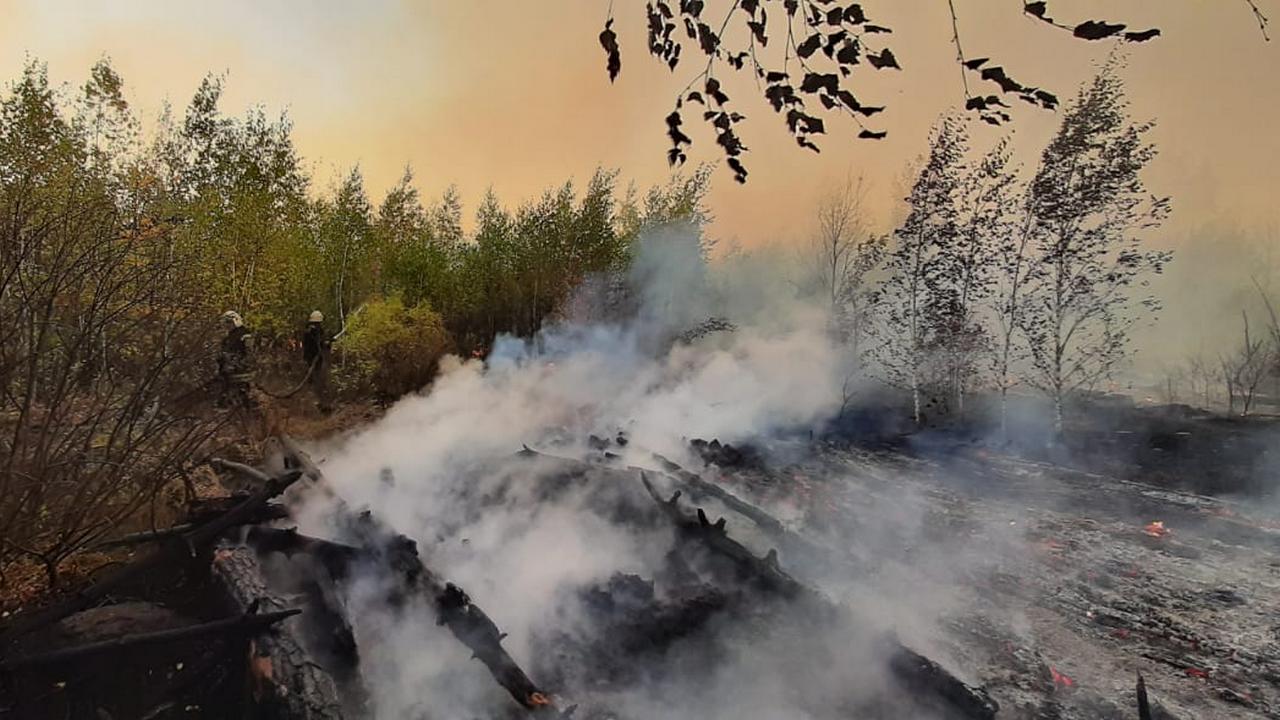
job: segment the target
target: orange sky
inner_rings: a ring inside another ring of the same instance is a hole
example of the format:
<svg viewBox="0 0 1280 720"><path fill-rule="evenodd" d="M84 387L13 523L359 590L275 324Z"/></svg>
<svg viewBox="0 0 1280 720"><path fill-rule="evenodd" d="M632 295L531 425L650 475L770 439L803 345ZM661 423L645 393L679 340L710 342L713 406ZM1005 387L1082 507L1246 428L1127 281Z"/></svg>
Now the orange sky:
<svg viewBox="0 0 1280 720"><path fill-rule="evenodd" d="M606 14L607 0L218 0L0 0L0 72L15 78L28 56L46 60L53 81L80 85L94 61L107 54L124 77L132 104L151 120L165 99L184 107L203 75L211 71L229 74L224 110L237 114L255 103L294 118L297 144L321 189L358 162L376 202L409 163L428 198L456 182L470 208L490 184L511 205L572 177L583 181L597 165L619 168L643 187L667 178L663 117L692 74L686 66L673 75L645 54L644 10L640 0L614 0L624 69L611 87L596 38ZM1280 135L1275 124L1280 108L1280 41L1265 42L1244 0L1049 0L1050 13L1072 21L1096 18L1162 28L1163 37L1131 48L1127 72L1134 116L1159 122L1152 137L1161 153L1146 175L1152 192L1174 197L1174 215L1153 241L1179 251L1171 270L1155 286L1167 305L1159 324L1143 331L1141 362L1150 367L1181 362L1189 352L1213 354L1237 340L1240 308L1261 312L1250 276L1280 285ZM720 166L709 202L716 218L712 236L748 246L804 240L821 188L851 172L867 175L876 225L887 230L906 164L925 150L928 128L938 115L964 101L945 0L865 0L868 15L895 30L890 43L905 71L867 74L855 87L863 102L890 106L877 120L891 135L880 142L855 140L856 129L833 117L821 156L798 149L748 78L725 81L744 122L750 182L739 187ZM967 57L994 56L1017 78L1068 98L1114 45L1081 41L1022 15L1015 0L954 0ZM1053 130L1058 116L1016 103L1015 139L1024 161L1030 162ZM718 150L698 123L688 122L696 141L690 160L720 161ZM1276 21L1271 32L1280 35L1280 0L1256 0ZM989 144L1001 131L977 124L975 144ZM712 13L728 0L709 0Z"/></svg>
<svg viewBox="0 0 1280 720"><path fill-rule="evenodd" d="M616 167L645 186L666 177L663 117L689 72L668 73L644 53L644 12L639 0L616 0L624 70L610 87L596 39L608 5L602 0L436 0L432 2L305 0L190 2L0 0L0 69L12 79L29 55L48 61L52 79L80 84L94 60L106 53L124 77L134 105L151 117L164 97L183 106L205 72L228 72L227 111L237 112L260 102L273 112L286 108L295 121L297 144L323 188L344 168L359 162L376 199L410 162L428 196L455 182L471 202L490 184L511 203L570 177L585 178L596 164ZM1153 191L1175 196L1175 228L1189 228L1221 215L1247 226L1275 223L1275 188L1280 185L1280 136L1272 125L1280 102L1280 42L1264 43L1245 3L1228 0L1137 0L1102 2L1049 3L1058 14L1159 26L1165 36L1132 49L1129 71L1135 115L1157 119L1161 154L1149 177ZM812 202L822 185L849 171L864 172L873 182L876 208L887 211L903 166L923 149L929 123L963 99L944 0L869 1L865 5L875 19L896 29L890 42L905 71L868 77L859 95L890 107L881 117L891 136L880 142L855 140L856 128L834 118L820 156L799 150L746 79L729 85L745 123L750 183L738 187L724 168L717 170L712 198L717 237L751 244L801 236ZM1020 15L1015 1L955 0L968 56L996 55L1018 77L1069 95L1111 46L1079 41ZM1017 142L1031 153L1052 129L1056 116L1026 107L1017 108ZM720 160L705 133L696 133L692 160ZM980 143L998 133L983 126L976 131Z"/></svg>

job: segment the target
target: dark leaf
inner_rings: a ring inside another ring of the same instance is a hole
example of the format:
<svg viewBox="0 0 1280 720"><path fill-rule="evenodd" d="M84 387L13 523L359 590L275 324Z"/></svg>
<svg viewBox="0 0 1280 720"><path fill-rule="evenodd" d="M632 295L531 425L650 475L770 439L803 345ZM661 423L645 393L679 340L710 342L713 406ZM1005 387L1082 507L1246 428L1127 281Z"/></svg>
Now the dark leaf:
<svg viewBox="0 0 1280 720"><path fill-rule="evenodd" d="M800 88L801 91L807 93L815 93L820 89L824 89L829 93L833 95L837 94L839 90L839 79L834 73L819 73L807 72L805 76Z"/></svg>
<svg viewBox="0 0 1280 720"><path fill-rule="evenodd" d="M1144 42L1161 35L1161 31L1157 28L1152 28L1144 31L1134 32L1126 32L1123 36L1123 40L1130 42Z"/></svg>
<svg viewBox="0 0 1280 720"><path fill-rule="evenodd" d="M865 32L870 33L892 33L891 29L885 26L876 25L872 24L868 24L864 29Z"/></svg>
<svg viewBox="0 0 1280 720"><path fill-rule="evenodd" d="M860 4L854 3L845 8L844 13L844 19L847 23L856 25L866 22L867 19Z"/></svg>
<svg viewBox="0 0 1280 720"><path fill-rule="evenodd" d="M843 20L843 10L837 7L828 11L826 15L826 21L828 25L835 26L839 26Z"/></svg>
<svg viewBox="0 0 1280 720"><path fill-rule="evenodd" d="M763 22L758 22L752 21L747 23L755 38L762 46L767 46L768 39L765 30L765 26Z"/></svg>
<svg viewBox="0 0 1280 720"><path fill-rule="evenodd" d="M1046 17L1047 5L1045 1L1037 1L1024 4L1024 12L1033 16L1049 21L1051 18Z"/></svg>
<svg viewBox="0 0 1280 720"><path fill-rule="evenodd" d="M656 7L663 17L669 19L673 17L673 13L667 3L662 0L658 0L656 3Z"/></svg>
<svg viewBox="0 0 1280 720"><path fill-rule="evenodd" d="M720 40L710 27L704 23L698 23L698 30L699 40L702 51L709 56L714 55L719 45Z"/></svg>
<svg viewBox="0 0 1280 720"><path fill-rule="evenodd" d="M860 63L861 47L857 40L850 40L844 44L836 55L836 60L842 64L851 65Z"/></svg>
<svg viewBox="0 0 1280 720"><path fill-rule="evenodd" d="M686 154L676 148L670 148L667 153L669 165L674 167L681 165L686 161Z"/></svg>
<svg viewBox="0 0 1280 720"><path fill-rule="evenodd" d="M1036 89L1033 94L1035 98L1047 109L1052 109L1058 105L1059 101L1057 97L1048 91Z"/></svg>
<svg viewBox="0 0 1280 720"><path fill-rule="evenodd" d="M964 62L965 67L971 70L976 70L988 61L990 58L974 58L976 59L971 59Z"/></svg>
<svg viewBox="0 0 1280 720"><path fill-rule="evenodd" d="M740 70L744 67L745 61L748 56L748 52L744 51L726 57L726 61L735 69Z"/></svg>
<svg viewBox="0 0 1280 720"><path fill-rule="evenodd" d="M809 141L805 136L801 135L796 137L797 143L802 147L813 150L816 153L820 153L820 148L815 144Z"/></svg>
<svg viewBox="0 0 1280 720"><path fill-rule="evenodd" d="M779 71L769 71L766 76L766 82L773 83L780 82L788 78L787 74Z"/></svg>
<svg viewBox="0 0 1280 720"><path fill-rule="evenodd" d="M982 79L996 82L1004 92L1014 92L1023 90L1024 88L1021 84L1007 76L1002 66L994 66L983 69L980 75Z"/></svg>
<svg viewBox="0 0 1280 720"><path fill-rule="evenodd" d="M738 158L734 157L729 157L726 162L729 167L733 170L736 182L745 183L748 173L747 171Z"/></svg>
<svg viewBox="0 0 1280 720"><path fill-rule="evenodd" d="M705 105L705 101L700 93L696 91L691 91L687 97L689 101L693 102L697 102Z"/></svg>
<svg viewBox="0 0 1280 720"><path fill-rule="evenodd" d="M877 69L888 68L901 69L891 51L887 47L878 54L869 54L866 56L869 63Z"/></svg>
<svg viewBox="0 0 1280 720"><path fill-rule="evenodd" d="M714 78L708 78L704 87L706 94L714 100L718 104L724 104L729 102L729 97L721 91L721 87L719 81Z"/></svg>
<svg viewBox="0 0 1280 720"><path fill-rule="evenodd" d="M621 64L619 46L618 46L616 34L611 28L613 20L611 18L606 21L604 30L599 34L599 41L607 56L607 69L610 81L613 82L616 78L620 71Z"/></svg>
<svg viewBox="0 0 1280 720"><path fill-rule="evenodd" d="M673 144L673 148L678 148L682 145L691 144L692 140L679 129L682 124L682 119L678 111L674 111L666 117L666 122L668 129L668 135Z"/></svg>
<svg viewBox="0 0 1280 720"><path fill-rule="evenodd" d="M887 132L883 131L877 132L865 129L864 129L859 133L858 137L862 139L881 139L887 136Z"/></svg>
<svg viewBox="0 0 1280 720"><path fill-rule="evenodd" d="M693 21L689 18L684 18L684 20L687 36L691 39L697 39L697 30Z"/></svg>
<svg viewBox="0 0 1280 720"><path fill-rule="evenodd" d="M704 5L704 0L681 0L681 12L690 15L694 17L698 17L703 9Z"/></svg>
<svg viewBox="0 0 1280 720"><path fill-rule="evenodd" d="M789 17L794 15L798 8L798 0L784 0L784 7Z"/></svg>
<svg viewBox="0 0 1280 720"><path fill-rule="evenodd" d="M750 16L754 17L759 6L759 0L742 0L741 5L742 9L747 12Z"/></svg>
<svg viewBox="0 0 1280 720"><path fill-rule="evenodd" d="M808 58L821 46L823 35L815 33L801 43L796 48L797 54L802 58Z"/></svg>
<svg viewBox="0 0 1280 720"><path fill-rule="evenodd" d="M837 106L838 102L829 95L824 93L819 95L819 99L823 106L828 110L833 109Z"/></svg>
<svg viewBox="0 0 1280 720"><path fill-rule="evenodd" d="M1126 28L1124 24L1114 24L1103 21L1086 21L1076 26L1073 31L1074 36L1084 39L1091 40L1097 40L1106 38L1117 34Z"/></svg>
<svg viewBox="0 0 1280 720"><path fill-rule="evenodd" d="M1000 124L1000 120L993 116L984 114L981 117L982 120L992 125L999 126Z"/></svg>

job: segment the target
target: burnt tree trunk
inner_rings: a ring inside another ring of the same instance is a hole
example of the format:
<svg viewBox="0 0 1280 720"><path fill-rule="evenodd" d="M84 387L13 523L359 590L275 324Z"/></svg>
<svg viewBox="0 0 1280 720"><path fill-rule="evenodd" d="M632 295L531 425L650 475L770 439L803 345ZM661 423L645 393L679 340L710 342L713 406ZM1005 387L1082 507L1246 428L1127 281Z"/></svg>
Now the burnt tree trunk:
<svg viewBox="0 0 1280 720"><path fill-rule="evenodd" d="M273 631L261 634L251 640L247 659L248 701L256 717L286 720L341 720L344 716L337 686L332 676L317 663L300 638L300 618L289 618L279 624ZM212 580L224 593L235 612L270 612L286 609L286 603L269 589L255 552L249 548L221 546L214 551L211 567Z"/></svg>

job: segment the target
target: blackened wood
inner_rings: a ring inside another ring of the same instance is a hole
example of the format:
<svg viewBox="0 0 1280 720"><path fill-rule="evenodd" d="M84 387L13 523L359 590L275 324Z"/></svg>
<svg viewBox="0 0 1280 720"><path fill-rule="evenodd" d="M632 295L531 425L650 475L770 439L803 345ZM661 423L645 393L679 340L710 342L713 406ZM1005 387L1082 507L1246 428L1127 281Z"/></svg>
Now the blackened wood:
<svg viewBox="0 0 1280 720"><path fill-rule="evenodd" d="M247 659L250 682L250 702L266 716L286 720L341 720L343 713L338 688L332 676L317 663L300 636L300 618L286 619L270 632L252 638ZM272 613L285 608L286 603L269 588L255 552L247 547L232 547L224 545L214 550L211 566L211 576L233 607L243 613L253 608Z"/></svg>
<svg viewBox="0 0 1280 720"><path fill-rule="evenodd" d="M74 661L103 654L128 650L135 650L143 646L176 642L213 634L234 634L257 633L276 623L301 612L295 608L262 614L247 613L239 616L186 627L145 633L138 633L36 655L31 655L0 662L0 671L26 670L37 667Z"/></svg>
<svg viewBox="0 0 1280 720"><path fill-rule="evenodd" d="M437 624L444 626L485 665L495 680L520 705L529 711L551 715L561 714L549 695L537 686L502 646L501 641L505 636L487 614L473 602L463 589L446 580L424 563L419 554L415 540L392 531L367 512L345 518L348 531L360 539L362 551L374 566L391 570L400 586L397 591L405 596L391 600L400 603L409 596L427 597L435 611ZM333 492L321 470L291 438L282 434L280 440L286 456L286 466L303 471L312 486L333 497ZM346 508L339 498L340 508Z"/></svg>
<svg viewBox="0 0 1280 720"><path fill-rule="evenodd" d="M166 545L124 566L108 577L80 591L67 599L40 610L19 615L0 630L0 657L4 654L15 638L99 603L115 589L141 577L174 558L183 550L194 556L201 549L214 541L229 528L244 522L297 480L302 474L295 470L278 477L270 478L264 487L227 512L180 536L183 542Z"/></svg>
<svg viewBox="0 0 1280 720"><path fill-rule="evenodd" d="M684 541L696 541L733 562L738 569L755 577L759 585L790 599L803 598L828 611L835 611L835 605L818 591L801 583L783 571L778 565L776 552L771 551L763 557L757 557L749 549L728 537L723 518L712 524L701 507L693 514L687 514L680 507L681 492L677 491L668 499L662 498L642 470L639 478L648 494L678 530L678 538ZM961 717L974 720L994 720L999 705L983 690L967 685L938 664L889 638L889 666L898 680L914 693L926 696L947 706Z"/></svg>

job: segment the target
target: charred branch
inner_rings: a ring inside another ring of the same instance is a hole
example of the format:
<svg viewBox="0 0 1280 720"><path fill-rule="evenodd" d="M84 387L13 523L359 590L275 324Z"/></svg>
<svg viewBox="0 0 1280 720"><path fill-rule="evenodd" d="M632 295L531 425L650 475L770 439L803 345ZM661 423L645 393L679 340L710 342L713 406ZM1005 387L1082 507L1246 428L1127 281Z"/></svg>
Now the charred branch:
<svg viewBox="0 0 1280 720"><path fill-rule="evenodd" d="M262 614L252 613L182 628L128 635L110 640L86 644L47 653L26 656L0 662L0 672L11 672L76 661L100 655L125 651L134 651L144 646L178 642L211 635L249 635L259 633L289 617L299 614L302 610L286 609Z"/></svg>
<svg viewBox="0 0 1280 720"><path fill-rule="evenodd" d="M797 581L779 567L776 550L772 550L763 558L755 556L749 549L728 537L723 518L712 524L702 508L697 508L695 515L688 515L679 506L680 491L675 492L669 499L663 499L642 471L641 481L651 498L678 529L679 537L699 542L712 551L732 561L739 570L753 576L761 587L772 590L789 599L804 599L833 614L837 607L818 591ZM977 720L994 720L999 705L983 690L967 685L935 662L902 645L895 639L889 639L889 667L901 683L915 695L928 698L951 709L962 717Z"/></svg>
<svg viewBox="0 0 1280 720"><path fill-rule="evenodd" d="M125 566L106 578L63 601L29 614L19 615L0 631L0 654L17 637L99 603L117 588L145 576L171 559L173 547L182 547L193 555L213 542L229 528L242 524L262 511L269 501L285 490L301 476L300 472L292 471L279 477L269 478L264 487L224 514L179 536L182 542L169 544Z"/></svg>

